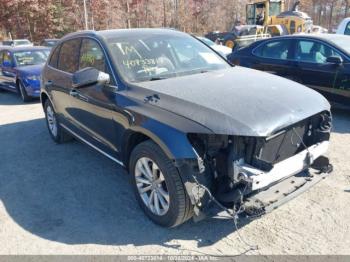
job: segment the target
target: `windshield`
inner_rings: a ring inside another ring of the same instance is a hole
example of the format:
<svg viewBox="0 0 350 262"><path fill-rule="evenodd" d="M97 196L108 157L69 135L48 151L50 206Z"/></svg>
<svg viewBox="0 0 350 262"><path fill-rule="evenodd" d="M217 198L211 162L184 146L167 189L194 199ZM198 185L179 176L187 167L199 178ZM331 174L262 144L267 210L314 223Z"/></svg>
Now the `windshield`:
<svg viewBox="0 0 350 262"><path fill-rule="evenodd" d="M14 57L16 61L17 66L21 66L34 65L45 63L47 59L49 54L49 50L32 50L28 51L20 51L14 52Z"/></svg>
<svg viewBox="0 0 350 262"><path fill-rule="evenodd" d="M346 36L339 36L335 35L330 38L330 39L333 43L341 48L346 51L349 56L350 54L350 37Z"/></svg>
<svg viewBox="0 0 350 262"><path fill-rule="evenodd" d="M123 77L130 82L137 82L157 80L173 77L201 73L209 71L222 69L231 67L228 63L209 48L195 38L185 35L178 36L162 34L144 34L146 35L129 36L111 39L106 40L111 51L113 60Z"/></svg>
<svg viewBox="0 0 350 262"><path fill-rule="evenodd" d="M214 46L216 44L214 42L207 38L203 37L199 37L197 38L206 44L206 45L210 46Z"/></svg>

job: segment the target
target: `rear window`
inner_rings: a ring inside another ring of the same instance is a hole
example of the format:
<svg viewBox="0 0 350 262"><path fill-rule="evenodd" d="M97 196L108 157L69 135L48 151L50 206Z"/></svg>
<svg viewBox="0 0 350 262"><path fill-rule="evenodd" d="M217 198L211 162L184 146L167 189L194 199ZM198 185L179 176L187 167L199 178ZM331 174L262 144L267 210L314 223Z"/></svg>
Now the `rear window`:
<svg viewBox="0 0 350 262"><path fill-rule="evenodd" d="M73 73L77 71L79 66L79 56L80 44L81 40L79 39L75 39L73 40L69 40L63 43L61 47L59 55L58 68L59 69L66 72Z"/></svg>
<svg viewBox="0 0 350 262"><path fill-rule="evenodd" d="M287 40L280 40L278 41L271 41L267 43L265 43L261 45L253 51L253 54L265 58L279 59L284 60L288 59L290 54L289 53L290 48L291 44L291 41Z"/></svg>
<svg viewBox="0 0 350 262"><path fill-rule="evenodd" d="M5 45L9 46L13 45L13 41L3 41L3 45Z"/></svg>

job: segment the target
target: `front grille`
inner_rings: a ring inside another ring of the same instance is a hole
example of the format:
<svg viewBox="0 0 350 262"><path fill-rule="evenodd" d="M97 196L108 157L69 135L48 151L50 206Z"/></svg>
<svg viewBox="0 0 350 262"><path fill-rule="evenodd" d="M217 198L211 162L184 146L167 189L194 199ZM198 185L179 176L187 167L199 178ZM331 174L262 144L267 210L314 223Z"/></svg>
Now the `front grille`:
<svg viewBox="0 0 350 262"><path fill-rule="evenodd" d="M331 119L329 112L323 112L299 122L282 130L281 130L272 136L264 139L258 139L256 143L254 155L252 159L252 165L263 170L270 170L274 164L293 156L301 151L305 150L305 147L309 147L319 142L329 140L330 132L329 128ZM324 122L328 120L328 124Z"/></svg>

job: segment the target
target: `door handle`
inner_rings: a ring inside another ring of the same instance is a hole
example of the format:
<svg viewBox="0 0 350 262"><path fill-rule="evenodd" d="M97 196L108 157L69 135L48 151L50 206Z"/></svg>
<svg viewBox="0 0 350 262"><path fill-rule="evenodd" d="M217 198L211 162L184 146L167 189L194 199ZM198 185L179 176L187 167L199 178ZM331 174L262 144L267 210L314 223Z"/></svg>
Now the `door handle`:
<svg viewBox="0 0 350 262"><path fill-rule="evenodd" d="M45 87L48 88L52 86L53 84L54 83L50 80L49 80L45 83Z"/></svg>
<svg viewBox="0 0 350 262"><path fill-rule="evenodd" d="M73 89L74 90L70 90L69 95L73 97L78 97L79 95L78 91Z"/></svg>

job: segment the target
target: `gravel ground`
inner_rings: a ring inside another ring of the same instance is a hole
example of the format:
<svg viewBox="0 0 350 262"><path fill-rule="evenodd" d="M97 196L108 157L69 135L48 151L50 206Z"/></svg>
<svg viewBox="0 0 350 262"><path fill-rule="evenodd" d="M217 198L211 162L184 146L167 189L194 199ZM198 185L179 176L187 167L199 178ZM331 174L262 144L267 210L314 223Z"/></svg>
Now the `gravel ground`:
<svg viewBox="0 0 350 262"><path fill-rule="evenodd" d="M38 102L23 104L15 94L0 92L0 254L197 254L201 252L220 255L239 254L246 250L247 246L239 240L232 221L212 218L199 223L189 222L175 229L166 229L156 226L147 219L139 208L131 192L126 172L101 154L76 141L62 145L55 145L48 135L41 106ZM334 131L331 139L332 144L329 154L335 169L332 175L305 193L269 214L242 226L239 231L246 241L259 247L258 251L250 251L249 254L350 254L350 155L349 151L350 139L350 113L340 111L334 113Z"/></svg>

